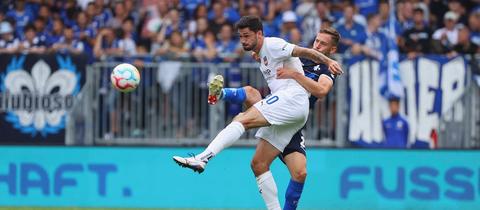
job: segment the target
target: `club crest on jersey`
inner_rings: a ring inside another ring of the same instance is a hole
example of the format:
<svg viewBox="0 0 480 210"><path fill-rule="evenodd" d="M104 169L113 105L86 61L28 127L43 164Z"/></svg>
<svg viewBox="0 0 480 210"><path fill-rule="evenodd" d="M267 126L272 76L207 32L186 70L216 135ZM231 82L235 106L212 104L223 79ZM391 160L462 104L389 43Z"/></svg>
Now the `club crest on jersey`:
<svg viewBox="0 0 480 210"><path fill-rule="evenodd" d="M268 61L266 56L264 56L263 59L264 65L267 66L268 65Z"/></svg>

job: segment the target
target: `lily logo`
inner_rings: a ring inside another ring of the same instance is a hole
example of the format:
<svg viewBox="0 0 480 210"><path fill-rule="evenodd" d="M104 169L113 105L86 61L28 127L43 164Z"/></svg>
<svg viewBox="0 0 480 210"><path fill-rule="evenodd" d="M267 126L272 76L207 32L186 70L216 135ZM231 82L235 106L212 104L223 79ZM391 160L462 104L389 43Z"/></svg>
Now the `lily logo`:
<svg viewBox="0 0 480 210"><path fill-rule="evenodd" d="M5 120L11 123L15 128L23 133L33 136L40 134L45 137L49 134L55 134L65 127L65 119L67 110L73 106L74 96L80 91L80 73L76 71L76 67L72 62L70 57L63 58L57 55L56 59L58 64L59 69L52 72L51 66L43 60L38 60L32 67L30 72L24 69L24 65L26 56L14 57L8 65L5 73L0 74L0 112L6 112Z"/></svg>

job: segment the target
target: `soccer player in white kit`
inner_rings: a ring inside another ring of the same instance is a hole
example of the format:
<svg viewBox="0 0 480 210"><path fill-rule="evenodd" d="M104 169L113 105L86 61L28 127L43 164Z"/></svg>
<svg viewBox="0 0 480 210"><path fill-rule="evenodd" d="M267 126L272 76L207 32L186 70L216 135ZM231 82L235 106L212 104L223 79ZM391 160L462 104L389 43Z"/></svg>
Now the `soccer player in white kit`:
<svg viewBox="0 0 480 210"><path fill-rule="evenodd" d="M293 79L276 79L277 69L287 67L295 70L303 74L302 65L298 57L303 57L317 62L326 64L332 73L338 75L343 73L339 64L316 50L300 47L289 43L279 38L263 37L263 28L260 18L252 16L244 16L237 22L236 27L239 33L241 43L245 51L252 51L258 54L261 60L260 69L271 91L271 95L256 103L244 112L237 115L230 124L219 133L203 152L196 156L184 158L175 155L172 159L180 165L201 173L210 159L239 139L246 129L259 128L255 136L260 139L257 145L256 151L252 161L252 169L256 177L258 187L268 209L277 210L281 209L277 194L277 188L269 168L272 162L284 149L289 143L292 137L306 122L309 109L309 93L297 82Z"/></svg>

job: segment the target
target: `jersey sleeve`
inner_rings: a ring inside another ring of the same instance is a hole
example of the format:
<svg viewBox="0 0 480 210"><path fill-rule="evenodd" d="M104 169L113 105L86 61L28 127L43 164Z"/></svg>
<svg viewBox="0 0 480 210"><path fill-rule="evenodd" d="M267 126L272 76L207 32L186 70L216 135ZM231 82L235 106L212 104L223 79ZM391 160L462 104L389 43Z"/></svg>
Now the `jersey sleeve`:
<svg viewBox="0 0 480 210"><path fill-rule="evenodd" d="M330 79L333 83L334 84L335 84L335 80L336 76L330 73L326 74L319 75L322 76L323 75Z"/></svg>
<svg viewBox="0 0 480 210"><path fill-rule="evenodd" d="M267 45L267 47L273 59L277 59L281 60L288 59L292 54L295 45L287 42L284 40L280 38L269 38Z"/></svg>
<svg viewBox="0 0 480 210"><path fill-rule="evenodd" d="M322 69L320 73L320 76L324 75L330 79L330 81L331 79L334 85L335 83L335 81L337 76L333 74L329 71L327 66L323 65L325 66L322 68L320 69Z"/></svg>

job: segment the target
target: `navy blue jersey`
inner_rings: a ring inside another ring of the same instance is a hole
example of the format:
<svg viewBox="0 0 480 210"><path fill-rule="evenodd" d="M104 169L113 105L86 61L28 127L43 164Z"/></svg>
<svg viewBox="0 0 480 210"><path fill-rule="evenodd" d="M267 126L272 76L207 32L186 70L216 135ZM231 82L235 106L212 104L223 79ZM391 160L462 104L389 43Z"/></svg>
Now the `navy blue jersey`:
<svg viewBox="0 0 480 210"><path fill-rule="evenodd" d="M317 82L322 74L326 75L328 77L335 83L336 76L330 73L327 66L323 64L317 64L313 61L301 58L302 65L304 72L305 76L308 77ZM305 127L295 133L291 140L284 150L279 156L281 160L285 163L283 158L294 152L298 152L306 156L305 143L305 139L302 133L302 131ZM313 109L318 97L311 95L309 99L310 103L310 109Z"/></svg>
<svg viewBox="0 0 480 210"><path fill-rule="evenodd" d="M334 84L336 76L332 74L331 73L328 69L328 68L329 67L324 64L317 64L314 62L310 60L305 59L301 59L305 76L309 77L310 78L315 81L318 81L321 74L322 75L323 74L330 78L333 82ZM311 95L309 99L310 103L310 108L313 108L318 98L312 95Z"/></svg>

